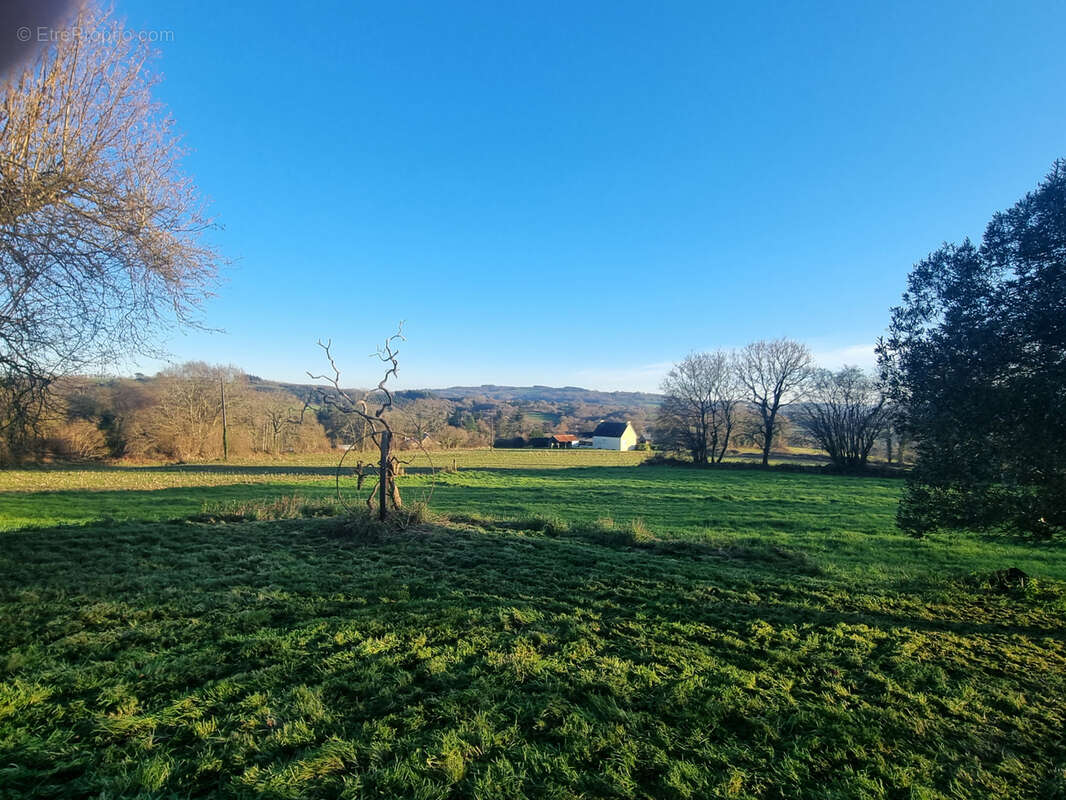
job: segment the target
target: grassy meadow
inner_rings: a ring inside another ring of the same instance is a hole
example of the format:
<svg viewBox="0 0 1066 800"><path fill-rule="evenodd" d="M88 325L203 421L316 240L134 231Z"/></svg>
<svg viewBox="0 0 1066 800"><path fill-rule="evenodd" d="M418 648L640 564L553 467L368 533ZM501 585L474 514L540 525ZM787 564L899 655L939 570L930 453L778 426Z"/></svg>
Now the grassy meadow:
<svg viewBox="0 0 1066 800"><path fill-rule="evenodd" d="M470 451L434 455L439 474L416 460L401 484L409 503L430 495L431 519L402 532L383 532L332 517L250 520L281 497L328 514L335 490L332 460L304 458L271 463L46 468L0 472L0 797L549 798L1066 798L1066 548L966 533L911 540L892 527L899 481L813 473L640 466L641 454L582 451ZM1016 566L1032 578L1024 586L1000 580L994 572Z"/></svg>

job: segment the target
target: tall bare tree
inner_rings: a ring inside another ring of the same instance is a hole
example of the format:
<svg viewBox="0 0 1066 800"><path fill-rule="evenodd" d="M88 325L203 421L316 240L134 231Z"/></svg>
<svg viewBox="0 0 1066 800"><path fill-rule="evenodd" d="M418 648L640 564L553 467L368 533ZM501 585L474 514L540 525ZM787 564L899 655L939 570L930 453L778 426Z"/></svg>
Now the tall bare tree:
<svg viewBox="0 0 1066 800"><path fill-rule="evenodd" d="M155 353L160 329L196 323L198 306L214 279L219 256L201 237L210 226L193 184L178 168L182 152L170 120L151 96L153 80L146 67L151 53L137 37L123 35L122 25L92 3L79 6L64 35L55 37L25 67L0 81L0 384L6 408L0 416L0 425L29 426L49 384L59 375L133 354Z"/></svg>
<svg viewBox="0 0 1066 800"><path fill-rule="evenodd" d="M890 409L886 404L886 398L873 379L857 367L845 367L838 371L818 370L812 376L808 398L799 415L800 423L827 453L835 466L844 469L861 469L866 466L869 454L878 437L887 430L891 420Z"/></svg>
<svg viewBox="0 0 1066 800"><path fill-rule="evenodd" d="M662 383L662 391L665 396L659 415L657 428L669 443L689 451L695 464L720 463L729 445L742 395L732 354L720 350L712 352L692 353L672 368Z"/></svg>
<svg viewBox="0 0 1066 800"><path fill-rule="evenodd" d="M394 427L389 417L394 408L394 396L388 385L389 380L396 377L399 365L397 343L404 341L401 323L397 332L388 338L375 354L387 367L382 378L374 389L357 398L349 391L341 387L339 369L332 354L330 342L319 342L330 366L330 374L307 374L314 380L325 380L330 387L319 393L317 399L324 405L338 409L341 413L355 415L367 423L369 437L379 448L379 468L378 481L365 502L372 509L376 500L379 520L387 519L389 504L397 512L403 507L402 498L396 479L400 473L401 463L394 453ZM340 487L340 467L338 466L337 478L338 494ZM377 402L377 408L371 413L370 402Z"/></svg>
<svg viewBox="0 0 1066 800"><path fill-rule="evenodd" d="M803 398L813 367L813 357L808 347L793 340L783 338L772 340L762 340L747 345L737 356L737 377L747 392L748 398L758 417L759 425L756 435L762 450L762 465L768 464L779 414L782 408Z"/></svg>
<svg viewBox="0 0 1066 800"><path fill-rule="evenodd" d="M279 454L284 434L296 424L295 416L299 412L289 397L279 397L270 400L262 404L260 411L265 423L265 429L269 437L270 445L270 452L275 456Z"/></svg>

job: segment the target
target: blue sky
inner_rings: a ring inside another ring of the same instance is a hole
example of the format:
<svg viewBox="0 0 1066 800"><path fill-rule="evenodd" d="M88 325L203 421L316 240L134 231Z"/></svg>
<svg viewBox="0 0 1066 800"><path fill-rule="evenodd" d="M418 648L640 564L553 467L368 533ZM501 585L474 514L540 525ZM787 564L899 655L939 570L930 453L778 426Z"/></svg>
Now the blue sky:
<svg viewBox="0 0 1066 800"><path fill-rule="evenodd" d="M368 384L378 369L365 355L402 319L407 321L400 376L404 386L534 383L654 391L669 364L689 352L785 335L806 341L826 364L865 362L913 263L944 241L979 236L988 217L1034 187L1056 157L1066 156L1066 49L1061 47L1066 5L989 3L747 4L612 2L556 3L310 2L302 12L289 3L116 0L131 29L173 31L160 46L158 97L169 107L191 151L185 163L224 228L213 239L232 261L205 320L225 333L180 335L168 342L175 359L233 363L264 377L293 380L322 365L315 339L333 337L348 384Z"/></svg>

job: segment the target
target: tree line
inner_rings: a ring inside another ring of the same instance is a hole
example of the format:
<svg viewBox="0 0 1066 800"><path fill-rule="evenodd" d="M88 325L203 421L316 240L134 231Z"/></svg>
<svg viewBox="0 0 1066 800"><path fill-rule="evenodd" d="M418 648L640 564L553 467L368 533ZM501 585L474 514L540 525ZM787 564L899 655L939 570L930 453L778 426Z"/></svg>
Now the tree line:
<svg viewBox="0 0 1066 800"><path fill-rule="evenodd" d="M237 367L191 362L167 368L156 375L105 379L73 375L56 380L50 387L49 402L36 422L33 434L20 437L18 450L0 445L0 453L8 461L60 459L82 460L129 459L185 461L322 452L351 447L360 452L372 450L367 421L357 413L336 404L318 402L312 385L277 384L243 372ZM495 442L527 441L548 434L591 430L600 419L634 419L642 428L648 426L646 409L572 401L507 402L476 394L446 399L426 390L398 390L387 414L389 424L405 435L396 439L397 449L418 445L431 450L490 446ZM365 390L346 390L356 399L366 396Z"/></svg>
<svg viewBox="0 0 1066 800"><path fill-rule="evenodd" d="M661 385L664 398L656 424L658 445L687 453L696 465L721 464L730 448L749 443L760 449L762 465L768 466L773 448L784 446L791 425L825 452L834 466L847 470L865 469L876 443L884 441L886 457L890 462L893 454L894 422L894 408L875 377L852 365L835 371L817 368L807 345L786 338L753 342L737 352L721 350L691 353L671 369Z"/></svg>
<svg viewBox="0 0 1066 800"><path fill-rule="evenodd" d="M90 460L116 458L185 461L217 459L227 456L273 455L321 451L330 448L326 431L313 415L301 419L302 401L288 392L262 392L237 368L192 362L167 369L151 378L96 380L72 376L56 383L52 405L31 445L33 457Z"/></svg>

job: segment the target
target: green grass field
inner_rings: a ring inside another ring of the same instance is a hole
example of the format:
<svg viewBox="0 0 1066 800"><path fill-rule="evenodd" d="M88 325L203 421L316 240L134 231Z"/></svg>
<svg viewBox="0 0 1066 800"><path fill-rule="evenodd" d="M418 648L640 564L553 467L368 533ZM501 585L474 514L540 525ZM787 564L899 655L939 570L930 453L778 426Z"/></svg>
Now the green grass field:
<svg viewBox="0 0 1066 800"><path fill-rule="evenodd" d="M432 491L433 520L400 533L375 535L348 530L334 518L217 523L199 513L295 495L324 504L335 490L329 459L293 459L282 463L24 470L0 472L0 797L793 798L1066 798L1066 547L960 533L913 540L892 527L899 481L818 474L640 466L638 453L474 451L433 457L459 471L431 476L416 462L402 484L409 501ZM1025 587L999 584L990 574L1013 565L1033 577Z"/></svg>

